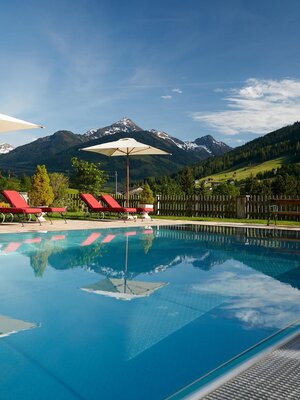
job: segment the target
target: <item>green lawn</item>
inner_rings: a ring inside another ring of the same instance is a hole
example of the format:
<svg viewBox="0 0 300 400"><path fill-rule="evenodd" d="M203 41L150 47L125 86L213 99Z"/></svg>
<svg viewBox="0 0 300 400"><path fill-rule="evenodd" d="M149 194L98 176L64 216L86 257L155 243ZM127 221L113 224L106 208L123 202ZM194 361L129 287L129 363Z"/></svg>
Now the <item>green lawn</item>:
<svg viewBox="0 0 300 400"><path fill-rule="evenodd" d="M288 157L281 157L276 159L270 160L260 164L254 165L250 165L246 166L236 169L231 169L224 171L220 173L207 176L202 179L209 179L213 181L220 182L225 182L228 180L242 180L247 178L251 176L256 176L260 172L264 172L269 171L273 169L281 167L281 166L289 161Z"/></svg>
<svg viewBox="0 0 300 400"><path fill-rule="evenodd" d="M223 222L245 223L256 224L266 224L268 219L245 219L223 218L199 217L177 216L158 216L154 215L152 219L165 219L174 220L197 221L205 221L222 223ZM86 219L84 212L67 212L67 219ZM300 226L300 221L277 221L277 225ZM117 216L113 217L107 217L106 215L105 219L110 219L114 220L118 219ZM93 219L97 219L97 214L90 216L89 218ZM275 221L271 220L271 225L273 225ZM58 216L55 217L59 218Z"/></svg>
<svg viewBox="0 0 300 400"><path fill-rule="evenodd" d="M66 194L78 194L79 192L79 190L70 188L69 188L65 190Z"/></svg>

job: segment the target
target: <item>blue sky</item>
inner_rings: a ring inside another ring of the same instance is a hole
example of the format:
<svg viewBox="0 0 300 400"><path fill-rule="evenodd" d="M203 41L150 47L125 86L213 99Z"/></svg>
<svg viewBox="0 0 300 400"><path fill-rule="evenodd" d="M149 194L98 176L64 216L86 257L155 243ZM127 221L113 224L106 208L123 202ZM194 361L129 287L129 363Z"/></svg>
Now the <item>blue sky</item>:
<svg viewBox="0 0 300 400"><path fill-rule="evenodd" d="M299 22L300 4L299 0L180 0L126 0L38 0L12 0L1 3L0 28L1 47L0 74L0 112L46 126L44 130L21 131L1 135L0 139L16 146L53 133L62 128L78 133L108 125L126 116L145 129L163 130L183 140L190 140L209 134L234 146L298 120L300 113L300 26Z"/></svg>

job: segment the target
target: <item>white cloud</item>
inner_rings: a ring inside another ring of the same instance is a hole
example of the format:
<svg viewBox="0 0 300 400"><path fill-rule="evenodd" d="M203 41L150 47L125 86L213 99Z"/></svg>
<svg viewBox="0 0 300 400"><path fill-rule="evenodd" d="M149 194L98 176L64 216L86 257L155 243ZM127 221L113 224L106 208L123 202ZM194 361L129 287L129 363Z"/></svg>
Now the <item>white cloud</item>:
<svg viewBox="0 0 300 400"><path fill-rule="evenodd" d="M254 327L277 328L281 328L299 318L300 306L300 294L299 290L261 273L254 273L252 269L247 267L241 263L231 260L226 263L231 266L231 271L221 271L202 284L195 284L193 289L203 293L217 293L222 296L228 296L228 300L222 304L224 308L243 323L245 327L249 328Z"/></svg>
<svg viewBox="0 0 300 400"><path fill-rule="evenodd" d="M224 99L227 104L227 110L208 113L198 112L191 113L191 117L196 121L203 122L216 129L223 134L234 135L241 133L248 133L263 134L300 120L300 80L291 79L275 80L270 80L248 79L242 88L230 90L230 95Z"/></svg>
<svg viewBox="0 0 300 400"><path fill-rule="evenodd" d="M182 90L178 88L174 88L173 90L172 88L172 92L180 94L184 93L183 92Z"/></svg>
<svg viewBox="0 0 300 400"><path fill-rule="evenodd" d="M172 96L170 95L162 95L161 98L164 99L168 100L172 99Z"/></svg>

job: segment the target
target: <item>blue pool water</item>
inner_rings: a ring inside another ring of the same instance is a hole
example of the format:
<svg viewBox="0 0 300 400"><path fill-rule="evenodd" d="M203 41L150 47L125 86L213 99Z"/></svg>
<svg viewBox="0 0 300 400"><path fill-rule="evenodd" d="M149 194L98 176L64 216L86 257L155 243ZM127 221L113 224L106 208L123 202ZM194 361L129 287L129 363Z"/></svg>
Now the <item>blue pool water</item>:
<svg viewBox="0 0 300 400"><path fill-rule="evenodd" d="M275 232L275 238L269 231L233 229L224 229L222 234L210 231L208 227L179 227L141 228L132 226L122 229L29 233L0 236L0 331L3 335L0 339L0 399L82 399L153 400L166 398L262 340L279 331L300 317L300 242L293 233ZM15 333L11 335L5 320L12 317Z"/></svg>

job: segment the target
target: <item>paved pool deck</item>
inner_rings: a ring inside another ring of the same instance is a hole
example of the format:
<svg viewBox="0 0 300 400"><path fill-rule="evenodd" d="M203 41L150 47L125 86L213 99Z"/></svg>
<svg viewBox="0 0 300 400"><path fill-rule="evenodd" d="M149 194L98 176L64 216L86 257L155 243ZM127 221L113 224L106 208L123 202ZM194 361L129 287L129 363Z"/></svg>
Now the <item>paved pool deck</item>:
<svg viewBox="0 0 300 400"><path fill-rule="evenodd" d="M31 222L25 223L23 227L20 222L15 222L11 223L7 222L0 224L0 234L4 233L35 232L43 230L52 231L75 230L98 229L141 226L174 225L179 225L188 224L193 225L216 226L238 227L245 228L252 228L274 230L281 230L300 231L300 225L296 226L284 225L277 226L273 225L267 226L267 224L239 223L228 222L196 221L180 220L158 219L153 218L151 221L138 219L136 221L130 220L125 221L121 220L78 220L68 219L66 224L62 219L54 219L52 226L49 221L43 222L41 226L36 222Z"/></svg>

